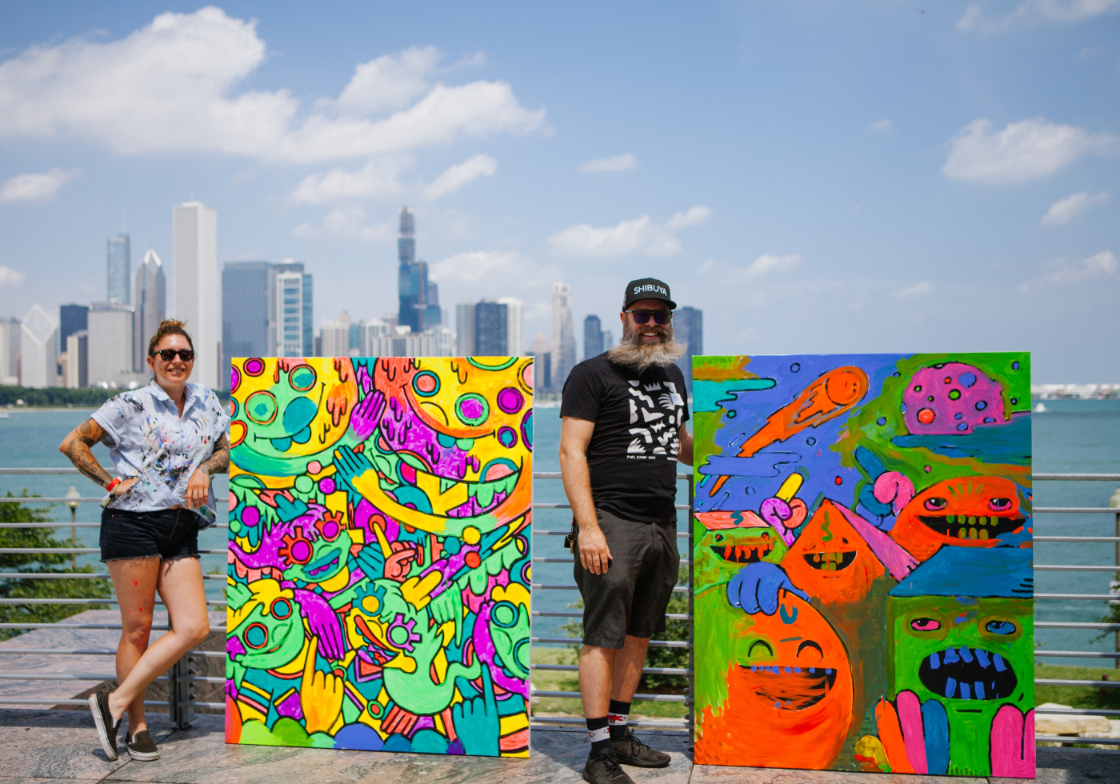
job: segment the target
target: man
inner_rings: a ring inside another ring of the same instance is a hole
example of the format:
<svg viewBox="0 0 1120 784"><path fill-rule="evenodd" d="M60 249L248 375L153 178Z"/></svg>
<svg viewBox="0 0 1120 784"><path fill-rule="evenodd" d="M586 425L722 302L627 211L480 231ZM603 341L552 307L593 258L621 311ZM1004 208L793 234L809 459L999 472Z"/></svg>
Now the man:
<svg viewBox="0 0 1120 784"><path fill-rule="evenodd" d="M627 284L621 315L623 335L619 345L574 367L565 383L561 409L562 424L560 456L563 483L574 514L574 575L584 601L583 642L579 665L580 691L592 747L582 777L592 784L634 784L619 766L667 767L670 755L651 749L628 732L627 717L641 674L650 637L665 629L665 611L678 575L675 500L676 461L692 465L692 438L683 424L689 418L683 374L674 364L688 347L673 341L672 312L675 306L666 283L647 277Z"/></svg>

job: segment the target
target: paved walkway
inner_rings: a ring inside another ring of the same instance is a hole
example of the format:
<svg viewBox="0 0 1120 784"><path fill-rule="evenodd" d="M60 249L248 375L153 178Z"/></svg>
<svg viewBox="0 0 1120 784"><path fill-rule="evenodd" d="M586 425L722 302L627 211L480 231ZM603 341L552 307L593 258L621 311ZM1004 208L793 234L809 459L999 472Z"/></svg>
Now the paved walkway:
<svg viewBox="0 0 1120 784"><path fill-rule="evenodd" d="M89 713L76 711L0 710L0 784L80 784L84 782L155 782L179 784L346 784L354 781L391 784L461 784L499 782L566 784L578 782L588 747L583 731L534 730L531 756L527 761L429 755L225 745L221 716L200 716L188 731L173 731L165 716L153 715L151 729L162 751L159 762L108 761L98 745ZM639 784L771 784L946 784L951 781L982 784L983 779L953 779L919 776L817 772L693 766L687 735L657 735L656 746L671 753L672 764L664 770L628 770ZM1120 784L1120 754L1076 749L1040 750L1038 781L1049 784Z"/></svg>

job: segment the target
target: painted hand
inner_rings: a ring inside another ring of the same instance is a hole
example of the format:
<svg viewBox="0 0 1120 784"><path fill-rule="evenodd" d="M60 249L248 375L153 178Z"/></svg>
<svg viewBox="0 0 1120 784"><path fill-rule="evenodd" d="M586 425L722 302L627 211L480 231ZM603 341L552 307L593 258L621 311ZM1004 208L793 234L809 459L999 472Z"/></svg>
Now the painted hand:
<svg viewBox="0 0 1120 784"><path fill-rule="evenodd" d="M341 447L334 452L334 463L337 478L350 487L356 504L358 499L366 497L361 488L371 481L376 482L376 471L370 459L363 453L357 453L348 447Z"/></svg>
<svg viewBox="0 0 1120 784"><path fill-rule="evenodd" d="M457 685L464 698L462 702L451 707L455 731L461 741L466 754L473 755L498 756L500 752L499 745L500 722L489 667L484 664L482 668L482 696L476 696L474 691L463 678L457 678Z"/></svg>
<svg viewBox="0 0 1120 784"><path fill-rule="evenodd" d="M283 494L274 495L277 506L277 514L281 521L286 522L290 522L300 517L308 512L307 504L303 501L299 499L290 502Z"/></svg>
<svg viewBox="0 0 1120 784"><path fill-rule="evenodd" d="M297 589L294 593L302 615L307 621L313 639L317 638L321 642L324 658L333 661L339 661L345 656L346 648L341 626L337 615L325 599L312 591Z"/></svg>
<svg viewBox="0 0 1120 784"><path fill-rule="evenodd" d="M394 552L385 562L384 573L385 577L402 583L408 578L412 564L416 560L417 551L411 543L393 542L391 546Z"/></svg>
<svg viewBox="0 0 1120 784"><path fill-rule="evenodd" d="M316 732L328 732L339 719L343 696L343 679L330 673L318 672L315 667L317 648L317 639L312 636L305 663L300 696L301 704L308 734Z"/></svg>
<svg viewBox="0 0 1120 784"><path fill-rule="evenodd" d="M367 439L374 430L380 418L384 405L384 396L381 391L376 390L369 393L353 410L350 421L350 428L353 434L361 441Z"/></svg>
<svg viewBox="0 0 1120 784"><path fill-rule="evenodd" d="M1036 772L1035 723L1035 713L1033 709L1024 715L1013 705L1008 704L1000 708L993 720L990 738L990 744L992 768L991 775L997 777L1006 777L1029 778L1034 777Z"/></svg>
<svg viewBox="0 0 1120 784"><path fill-rule="evenodd" d="M898 695L894 704L882 699L875 709L879 740L892 773L946 774L949 764L949 731L947 714L944 705L936 699L927 700L923 705L912 691L902 691Z"/></svg>
<svg viewBox="0 0 1120 784"><path fill-rule="evenodd" d="M744 567L732 578L727 587L727 595L729 603L749 614L763 613L771 616L778 610L780 590L785 590L795 594L806 601L810 600L809 595L794 586L780 566L766 562L757 562Z"/></svg>

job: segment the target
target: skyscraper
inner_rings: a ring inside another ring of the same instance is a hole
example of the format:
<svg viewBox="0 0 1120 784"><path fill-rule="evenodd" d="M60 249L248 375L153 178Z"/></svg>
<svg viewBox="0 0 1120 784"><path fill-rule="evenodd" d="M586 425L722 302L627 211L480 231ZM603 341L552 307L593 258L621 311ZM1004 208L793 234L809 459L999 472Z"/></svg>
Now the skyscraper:
<svg viewBox="0 0 1120 784"><path fill-rule="evenodd" d="M572 302L570 286L558 282L553 284L552 303L552 325L551 388L557 392L561 390L569 372L576 363L576 348L573 331Z"/></svg>
<svg viewBox="0 0 1120 784"><path fill-rule="evenodd" d="M503 356L508 355L508 310L506 306L492 300L484 299L475 305L475 345L473 354L479 356Z"/></svg>
<svg viewBox="0 0 1120 784"><path fill-rule="evenodd" d="M57 380L57 357L58 353L57 326L42 307L36 304L32 306L21 323L20 356L20 384L25 387L36 388L55 387Z"/></svg>
<svg viewBox="0 0 1120 784"><path fill-rule="evenodd" d="M456 349L458 356L466 357L475 354L475 303L469 302L461 302L456 305L456 326L457 338Z"/></svg>
<svg viewBox="0 0 1120 784"><path fill-rule="evenodd" d="M428 282L428 271L426 262L416 259L415 238L415 218L413 210L407 206L401 208L399 215L398 268L399 303L398 324L409 326L413 332L421 332L438 326L443 322L438 300L438 285Z"/></svg>
<svg viewBox="0 0 1120 784"><path fill-rule="evenodd" d="M114 301L91 303L87 343L87 379L90 386L104 385L111 387L125 386L132 381L135 313L133 308ZM198 347L197 338L192 334L192 338Z"/></svg>
<svg viewBox="0 0 1120 784"><path fill-rule="evenodd" d="M534 358L534 388L546 392L551 386L551 346L543 333L538 331L530 345L529 352Z"/></svg>
<svg viewBox="0 0 1120 784"><path fill-rule="evenodd" d="M681 307L675 311L673 320L674 334L675 340L688 343L688 348L686 352L676 363L684 375L687 389L691 392L692 386L692 356L703 354L703 324L702 311L692 307Z"/></svg>
<svg viewBox="0 0 1120 784"><path fill-rule="evenodd" d="M135 371L143 373L146 369L146 359L150 340L166 316L166 282L161 260L153 250L149 249L137 271L135 279L135 307L133 333L133 366Z"/></svg>
<svg viewBox="0 0 1120 784"><path fill-rule="evenodd" d="M313 276L305 272L303 263L286 260L275 266L275 297L276 355L282 357L304 357L316 355L313 328Z"/></svg>
<svg viewBox="0 0 1120 784"><path fill-rule="evenodd" d="M497 301L507 308L507 347L506 354L512 356L524 356L524 331L523 322L524 306L522 301L511 297L504 297Z"/></svg>
<svg viewBox="0 0 1120 784"><path fill-rule="evenodd" d="M131 272L130 259L130 239L128 234L122 234L113 237L109 237L107 241L107 299L125 305L131 304L130 295Z"/></svg>
<svg viewBox="0 0 1120 784"><path fill-rule="evenodd" d="M66 342L67 365L63 384L68 388L78 388L88 386L88 332L83 329L69 335Z"/></svg>
<svg viewBox="0 0 1120 784"><path fill-rule="evenodd" d="M60 306L59 335L59 343L60 351L66 351L66 341L71 334L87 328L89 307L85 305L71 304Z"/></svg>
<svg viewBox="0 0 1120 784"><path fill-rule="evenodd" d="M19 360L22 336L21 322L14 318L0 319L0 385L9 386L20 386Z"/></svg>
<svg viewBox="0 0 1120 784"><path fill-rule="evenodd" d="M584 325L584 360L598 356L603 353L604 349L603 342L604 334L601 328L601 323L599 317L595 315L589 315L585 318Z"/></svg>
<svg viewBox="0 0 1120 784"><path fill-rule="evenodd" d="M192 201L176 206L173 211L173 244L174 318L185 322L197 353L192 380L214 389L219 389L219 326L216 231L216 211L199 202ZM90 357L92 362L95 350L93 334L90 335Z"/></svg>
<svg viewBox="0 0 1120 784"><path fill-rule="evenodd" d="M222 272L223 329L222 334L223 363L222 370L223 387L227 388L230 360L235 357L276 357L276 289L274 265L266 261L225 262Z"/></svg>
<svg viewBox="0 0 1120 784"><path fill-rule="evenodd" d="M349 314L344 310L340 315L337 321L323 323L320 332L322 357L346 357L350 355L350 342L351 320Z"/></svg>

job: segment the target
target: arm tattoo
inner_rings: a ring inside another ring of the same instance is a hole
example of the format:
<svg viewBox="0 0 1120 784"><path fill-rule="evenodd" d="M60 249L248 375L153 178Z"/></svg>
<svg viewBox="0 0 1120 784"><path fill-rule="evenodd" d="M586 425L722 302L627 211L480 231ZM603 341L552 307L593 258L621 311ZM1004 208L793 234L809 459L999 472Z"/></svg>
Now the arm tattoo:
<svg viewBox="0 0 1120 784"><path fill-rule="evenodd" d="M102 487L106 487L112 480L112 476L101 466L91 451L91 447L107 437L101 427L93 420L88 420L76 428L71 435L66 453L70 460L80 472Z"/></svg>
<svg viewBox="0 0 1120 784"><path fill-rule="evenodd" d="M227 436L223 433L216 442L213 454L208 460L202 463L199 467L207 472L208 476L217 473L225 473L228 471L230 459L230 449Z"/></svg>

